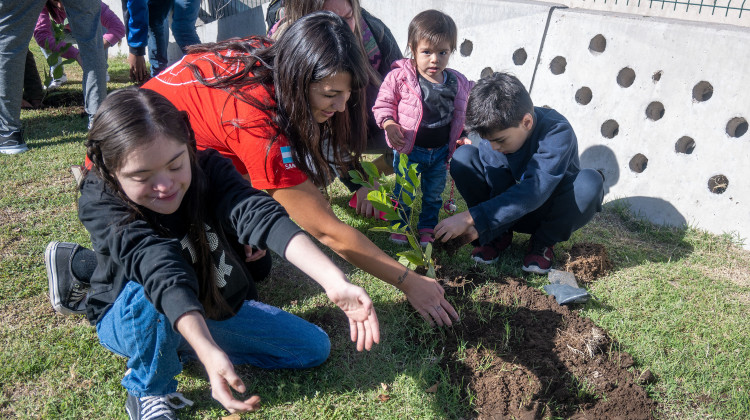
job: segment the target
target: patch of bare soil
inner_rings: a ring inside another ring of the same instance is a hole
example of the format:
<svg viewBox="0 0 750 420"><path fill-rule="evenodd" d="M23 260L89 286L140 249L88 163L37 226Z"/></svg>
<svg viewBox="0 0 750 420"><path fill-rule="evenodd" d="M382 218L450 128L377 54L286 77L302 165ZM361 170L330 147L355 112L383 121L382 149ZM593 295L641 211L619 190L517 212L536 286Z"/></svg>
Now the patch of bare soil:
<svg viewBox="0 0 750 420"><path fill-rule="evenodd" d="M569 252L563 269L573 273L578 281L585 283L590 283L605 275L612 269L613 265L606 249L602 244L592 243L575 243Z"/></svg>
<svg viewBox="0 0 750 420"><path fill-rule="evenodd" d="M486 280L478 272L448 277L443 283L456 306L464 308L461 322L455 324L445 343L445 356L441 362L449 373L453 385L463 390L467 406L473 401L474 412L468 416L478 419L543 419L560 417L579 419L652 419L657 406L640 385L655 378L627 369L633 366L633 358L618 350L619 346L607 334L590 320L581 317L567 307L558 305L554 298L523 284L523 280L510 278Z"/></svg>

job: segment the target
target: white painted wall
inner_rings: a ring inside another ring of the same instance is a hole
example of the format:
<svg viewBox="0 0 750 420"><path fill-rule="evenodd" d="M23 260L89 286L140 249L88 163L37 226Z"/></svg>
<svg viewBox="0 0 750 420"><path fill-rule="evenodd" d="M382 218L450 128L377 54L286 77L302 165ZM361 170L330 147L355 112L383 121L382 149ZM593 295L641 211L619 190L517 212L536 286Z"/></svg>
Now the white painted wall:
<svg viewBox="0 0 750 420"><path fill-rule="evenodd" d="M448 13L457 22L459 51L451 58L451 66L476 81L484 69L512 72L528 87L536 104L555 108L570 120L578 135L582 166L602 169L606 177L606 201L624 201L637 213L657 223L695 226L716 233L732 232L745 240L745 246L750 250L750 164L750 132L746 129L750 115L750 71L750 31L747 27L750 14L720 16L690 9L690 13L659 10L632 2L586 2L587 8L615 10L617 4L637 13L703 20L699 22L572 8L550 2L499 0L361 0L363 7L386 23L404 51L407 27L412 17L423 9L434 8ZM207 42L264 32L264 6L198 28L202 40ZM725 176L729 183L721 194L711 193L708 179L718 175ZM652 101L663 105L663 117L656 120L648 119L647 110ZM711 84L710 99L694 98L694 89L709 96L701 82ZM590 102L580 101L582 87L591 90ZM606 121L617 121L617 135L611 136ZM648 159L644 170L630 163L637 163L639 154ZM688 151L679 139L690 136L694 147ZM105 0L116 13L121 7L118 0ZM581 5L583 0L561 0L568 5ZM527 59L518 60L522 49ZM726 26L705 21L731 23Z"/></svg>

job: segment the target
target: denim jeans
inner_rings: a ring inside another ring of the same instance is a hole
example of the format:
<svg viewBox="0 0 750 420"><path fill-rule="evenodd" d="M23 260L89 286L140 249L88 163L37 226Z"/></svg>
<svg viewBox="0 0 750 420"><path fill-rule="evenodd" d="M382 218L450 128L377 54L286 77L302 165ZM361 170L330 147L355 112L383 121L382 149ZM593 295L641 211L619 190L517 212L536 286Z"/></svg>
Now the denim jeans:
<svg viewBox="0 0 750 420"><path fill-rule="evenodd" d="M182 361L194 358L194 353L184 338L172 328L168 319L156 310L146 297L142 285L129 281L113 305L96 325L101 345L113 352L127 358L128 371L121 381L124 388L131 394L137 397L163 395L175 392L177 387L175 376L182 371ZM255 301L246 301L234 317L223 321L206 320L208 329L217 345L224 350L234 364L251 364L265 369L288 368L307 368L322 364L328 357L330 350L330 342L326 333L318 327L296 316L274 307Z"/></svg>
<svg viewBox="0 0 750 420"><path fill-rule="evenodd" d="M22 1L0 1L0 77L0 133L4 136L16 135L20 137L21 129L20 113L26 53L33 33L34 26L45 2L44 0L26 0ZM92 117L106 96L106 74L103 41L100 25L101 0L63 0L73 35L77 41L82 63L85 111Z"/></svg>
<svg viewBox="0 0 750 420"><path fill-rule="evenodd" d="M196 27L196 23L200 9L201 0L174 0L171 30L174 38L184 55L188 46L198 44L201 42L197 34Z"/></svg>
<svg viewBox="0 0 750 420"><path fill-rule="evenodd" d="M538 208L528 213L519 219L503 225L494 231L492 236L496 239L508 230L534 235L534 240L545 245L551 245L568 240L573 232L588 223L601 208L603 197L603 177L594 169L582 169L577 174L565 177L560 182L548 200ZM499 165L492 165L482 160L478 148L472 145L464 145L457 149L452 158L450 169L456 187L466 202L469 209L502 193L517 182L507 167Z"/></svg>
<svg viewBox="0 0 750 420"><path fill-rule="evenodd" d="M447 159L449 151L449 145L438 148L427 149L415 145L408 157L408 164L417 163L417 173L421 179L420 184L422 195L422 208L416 229L432 229L438 224L439 212L442 206L442 193L445 187L447 175ZM401 185L397 184L393 192L399 199L399 207L403 210L402 217L410 218L410 209L401 201ZM394 170L398 171L398 167L401 153L395 152L393 162Z"/></svg>
<svg viewBox="0 0 750 420"><path fill-rule="evenodd" d="M157 75L168 66L168 55L169 29L167 21L172 5L172 1L160 0L149 0L148 3L148 44L147 42L148 49L149 61L151 68L151 76L153 77Z"/></svg>

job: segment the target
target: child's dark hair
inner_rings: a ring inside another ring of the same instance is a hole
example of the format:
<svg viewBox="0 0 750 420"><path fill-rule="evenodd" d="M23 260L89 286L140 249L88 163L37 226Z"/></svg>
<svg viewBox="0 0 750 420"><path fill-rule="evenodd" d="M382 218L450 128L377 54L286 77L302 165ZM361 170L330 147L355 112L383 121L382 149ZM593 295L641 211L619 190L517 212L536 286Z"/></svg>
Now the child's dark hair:
<svg viewBox="0 0 750 420"><path fill-rule="evenodd" d="M416 51L420 40L427 40L430 45L437 45L446 42L449 44L451 53L455 51L457 46L457 28L455 23L451 17L437 10L425 10L414 17L410 23L408 29L408 39L407 43L412 55L416 57Z"/></svg>
<svg viewBox="0 0 750 420"><path fill-rule="evenodd" d="M465 127L466 131L473 131L483 137L491 132L519 126L523 118L528 113L534 115L534 105L528 92L518 78L506 73L496 72L479 80L470 92L467 106Z"/></svg>
<svg viewBox="0 0 750 420"><path fill-rule="evenodd" d="M209 318L218 319L233 313L219 292L214 278L210 250L205 231L206 215L203 199L207 186L206 178L197 161L195 137L186 112L177 110L165 97L154 91L132 87L110 93L100 106L94 117L86 145L87 155L93 164L91 171L97 174L130 208L134 219L140 217L147 221L161 234L166 234L166 230L124 194L116 177L117 171L122 168L129 153L138 148L148 146L156 137L165 137L187 145L192 175L192 181L181 206L188 218L188 236L199 251L195 266L199 284L199 298Z"/></svg>

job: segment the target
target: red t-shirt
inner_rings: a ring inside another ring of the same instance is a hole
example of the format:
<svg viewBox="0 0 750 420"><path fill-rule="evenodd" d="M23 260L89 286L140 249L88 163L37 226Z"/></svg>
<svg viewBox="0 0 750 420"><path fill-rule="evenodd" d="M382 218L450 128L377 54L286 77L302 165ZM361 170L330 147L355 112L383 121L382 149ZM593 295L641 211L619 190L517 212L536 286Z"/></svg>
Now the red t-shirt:
<svg viewBox="0 0 750 420"><path fill-rule="evenodd" d="M232 161L241 174L248 174L254 187L260 189L284 188L298 185L306 180L307 176L294 164L286 136L274 128L266 112L236 98L224 90L205 86L195 79L192 71L184 64L191 63L197 66L206 80L213 80L215 70L218 76L235 73L241 64L231 64L223 61L212 53L188 55L146 83L143 88L151 89L165 96L179 109L188 112L199 149L213 148ZM261 102L275 107L275 98L268 93L263 86L255 85L244 91ZM239 52L223 51L222 55L243 54ZM270 140L278 134L277 140L269 148Z"/></svg>

